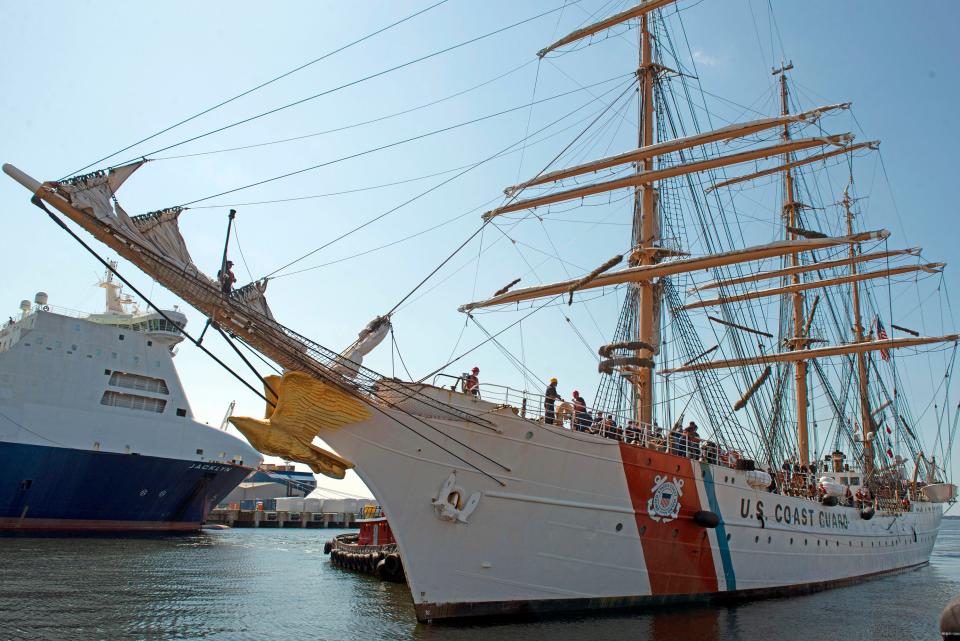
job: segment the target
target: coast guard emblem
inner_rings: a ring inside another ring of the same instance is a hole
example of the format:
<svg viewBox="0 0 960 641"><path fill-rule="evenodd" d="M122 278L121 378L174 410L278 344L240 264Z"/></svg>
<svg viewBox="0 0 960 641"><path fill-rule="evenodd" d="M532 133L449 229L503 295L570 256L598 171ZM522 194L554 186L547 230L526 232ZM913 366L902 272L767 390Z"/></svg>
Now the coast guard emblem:
<svg viewBox="0 0 960 641"><path fill-rule="evenodd" d="M651 498L647 501L647 508L650 518L655 521L665 523L676 519L680 511L680 502L684 481L674 478L671 482L667 476L656 476Z"/></svg>

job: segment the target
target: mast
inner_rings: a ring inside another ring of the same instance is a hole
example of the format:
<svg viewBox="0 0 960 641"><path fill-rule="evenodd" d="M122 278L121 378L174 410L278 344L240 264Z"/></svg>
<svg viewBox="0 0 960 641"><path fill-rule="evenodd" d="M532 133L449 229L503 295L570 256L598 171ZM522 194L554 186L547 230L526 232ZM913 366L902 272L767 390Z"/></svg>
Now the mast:
<svg viewBox="0 0 960 641"><path fill-rule="evenodd" d="M647 14L641 16L641 49L639 73L641 77L640 108L642 114L639 138L639 148L654 144L653 114L654 110L654 82L657 71L653 61L652 43ZM638 195L635 200L639 205L639 238L634 239L638 250L639 265L653 265L657 259L655 247L659 244L659 228L656 209L656 192L651 181L638 186ZM655 342L654 330L657 290L651 280L638 283L639 295L638 340L647 347L637 351L636 356L651 364L655 354ZM653 369L649 366L639 367L634 380L637 392L637 419L642 424L653 424ZM637 171L649 172L653 171L653 157L642 160Z"/></svg>
<svg viewBox="0 0 960 641"><path fill-rule="evenodd" d="M861 424L863 439L863 470L865 475L870 475L873 470L873 450L872 443L868 438L872 430L872 418L869 405L868 388L868 373L865 352L858 352L856 356L858 375ZM851 286L854 338L854 343L860 343L864 341L864 332L861 317L858 280L853 280ZM843 202L846 214L846 220L848 232L853 228L853 216L849 194L849 188L845 188ZM854 277L857 273L856 258L856 244L851 243L849 249L851 272Z"/></svg>
<svg viewBox="0 0 960 641"><path fill-rule="evenodd" d="M799 460L801 465L809 465L807 377L807 360L797 360L794 369ZM787 151L784 155L784 165L788 167L784 173L784 196L783 215L787 232L787 240L796 240L799 236L792 229L798 228L797 213L801 205L794 198L795 189L792 172L789 166L791 162L791 153ZM791 294L793 335L790 345L793 350L800 350L806 348L806 342L803 336L804 318L804 297L802 291L798 290ZM793 68L792 63L787 63L772 71L775 76L779 74L782 112L785 116L789 111L786 72ZM785 144L791 139L789 124L784 124L782 138ZM790 279L792 285L800 285L800 273L794 273ZM795 254L791 257L791 268L799 267L799 256Z"/></svg>

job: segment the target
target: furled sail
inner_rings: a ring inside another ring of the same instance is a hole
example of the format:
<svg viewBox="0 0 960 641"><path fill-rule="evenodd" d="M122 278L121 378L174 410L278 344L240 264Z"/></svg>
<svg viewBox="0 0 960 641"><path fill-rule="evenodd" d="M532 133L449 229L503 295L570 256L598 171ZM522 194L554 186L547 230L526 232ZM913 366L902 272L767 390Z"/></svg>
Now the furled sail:
<svg viewBox="0 0 960 641"><path fill-rule="evenodd" d="M56 188L61 194L65 195L71 204L78 209L93 216L102 222L109 224L115 224L118 218L112 204L113 196L122 184L138 169L147 161L143 160L106 171L100 171L57 183Z"/></svg>
<svg viewBox="0 0 960 641"><path fill-rule="evenodd" d="M773 279L791 275L824 270L839 267L855 265L864 262L904 255L919 256L921 248L910 248L899 250L894 250L858 255L853 260L846 258L832 260L762 272L741 277L715 281L704 284L690 290L693 293L709 289L725 287L756 281Z"/></svg>
<svg viewBox="0 0 960 641"><path fill-rule="evenodd" d="M840 237L788 240L705 256L666 261L651 265L641 265L606 274L602 274L577 288L583 290L631 282L649 281L666 276L775 257L875 239L882 240L890 235L885 229ZM461 306L458 311L464 312L480 308L528 300L565 293L581 279L574 280L514 290L486 300L469 303Z"/></svg>
<svg viewBox="0 0 960 641"><path fill-rule="evenodd" d="M389 316L378 316L369 323L359 334L357 340L341 353L340 362L334 366L334 370L351 377L356 375L359 367L363 362L363 358L380 344L392 328Z"/></svg>
<svg viewBox="0 0 960 641"><path fill-rule="evenodd" d="M803 350L797 350L768 354L762 354L752 357L693 364L677 368L661 370L659 374L664 375L715 369L739 368L751 365L791 362L834 356L919 346L938 343L960 341L960 335L954 334L936 337L902 338L869 341Z"/></svg>
<svg viewBox="0 0 960 641"><path fill-rule="evenodd" d="M746 151L734 154L701 160L640 172L608 181L585 185L574 188L524 200L512 202L487 212L482 215L484 220L489 220L497 216L507 213L575 199L625 188L649 184L666 179L728 166L801 150L831 145L847 146L854 137L848 133L837 135L797 139L780 144Z"/></svg>
<svg viewBox="0 0 960 641"><path fill-rule="evenodd" d="M946 263L929 263L920 265L913 265L872 272L854 274L818 281L798 283L775 288L751 291L740 294L725 296L707 300L703 300L688 304L681 308L688 310L711 306L780 295L879 278L888 278L897 275L921 271L928 273L939 273Z"/></svg>
<svg viewBox="0 0 960 641"><path fill-rule="evenodd" d="M867 148L874 150L878 149L880 142L875 140L851 145L826 152L816 154L771 168L719 182L705 189L706 194L720 188L787 171L791 169L862 149Z"/></svg>
<svg viewBox="0 0 960 641"><path fill-rule="evenodd" d="M179 230L178 219L183 210L179 207L175 207L130 218L128 224L135 228L163 254L185 265L193 266L193 262L182 235Z"/></svg>
<svg viewBox="0 0 960 641"><path fill-rule="evenodd" d="M637 6L614 15L579 29L571 33L538 52L538 56L542 58L553 50L570 43L575 42L628 20L640 17L675 2L677 0L646 0L640 2Z"/></svg>
<svg viewBox="0 0 960 641"><path fill-rule="evenodd" d="M644 160L711 143L739 138L787 124L800 122L807 123L814 122L825 113L836 110L849 108L850 102L820 107L798 114L760 119L744 123L737 123L709 132L689 136L646 146L627 152L567 168L541 174L523 183L506 188L504 191L509 197L528 187L573 177L628 163Z"/></svg>
<svg viewBox="0 0 960 641"><path fill-rule="evenodd" d="M231 292L230 298L243 304L246 308L251 309L261 315L270 320L275 320L266 300L265 295L268 279L264 279L250 283Z"/></svg>

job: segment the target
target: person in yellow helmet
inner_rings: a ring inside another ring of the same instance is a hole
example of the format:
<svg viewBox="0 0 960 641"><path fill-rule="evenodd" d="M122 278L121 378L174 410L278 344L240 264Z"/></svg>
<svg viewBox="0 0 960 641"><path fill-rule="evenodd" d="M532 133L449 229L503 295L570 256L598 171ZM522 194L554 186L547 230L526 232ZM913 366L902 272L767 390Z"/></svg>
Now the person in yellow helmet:
<svg viewBox="0 0 960 641"><path fill-rule="evenodd" d="M545 423L550 425L554 424L555 418L555 402L558 400L563 401L557 391L557 385L558 381L555 377L550 379L550 383L547 388L544 397L544 413Z"/></svg>

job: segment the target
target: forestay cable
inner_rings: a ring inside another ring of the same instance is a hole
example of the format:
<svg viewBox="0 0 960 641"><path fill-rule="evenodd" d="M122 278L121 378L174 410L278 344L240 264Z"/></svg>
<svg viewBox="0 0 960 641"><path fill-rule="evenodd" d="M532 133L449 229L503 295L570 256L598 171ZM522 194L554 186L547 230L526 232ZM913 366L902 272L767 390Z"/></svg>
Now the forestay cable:
<svg viewBox="0 0 960 641"><path fill-rule="evenodd" d="M440 1L353 41L256 86L197 113L93 162L73 172L68 175L76 175L95 165L184 124L204 115L271 84L360 43L446 3L449 0L440 0Z"/></svg>

